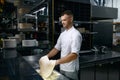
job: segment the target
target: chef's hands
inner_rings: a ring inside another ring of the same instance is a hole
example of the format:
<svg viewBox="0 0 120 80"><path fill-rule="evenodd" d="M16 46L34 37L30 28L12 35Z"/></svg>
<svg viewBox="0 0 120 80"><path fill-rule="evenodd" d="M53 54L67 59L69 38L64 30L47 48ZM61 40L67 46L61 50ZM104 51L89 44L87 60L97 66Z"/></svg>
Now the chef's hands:
<svg viewBox="0 0 120 80"><path fill-rule="evenodd" d="M59 64L59 60L49 60L51 63L52 61L55 62L55 66Z"/></svg>
<svg viewBox="0 0 120 80"><path fill-rule="evenodd" d="M57 60L49 60L51 63L52 61L55 62L55 66L59 64L59 61Z"/></svg>
<svg viewBox="0 0 120 80"><path fill-rule="evenodd" d="M55 65L59 65L59 60L54 60L56 61ZM48 56L47 54L46 56Z"/></svg>
<svg viewBox="0 0 120 80"><path fill-rule="evenodd" d="M59 64L59 60L56 60L56 64L54 65L58 65Z"/></svg>

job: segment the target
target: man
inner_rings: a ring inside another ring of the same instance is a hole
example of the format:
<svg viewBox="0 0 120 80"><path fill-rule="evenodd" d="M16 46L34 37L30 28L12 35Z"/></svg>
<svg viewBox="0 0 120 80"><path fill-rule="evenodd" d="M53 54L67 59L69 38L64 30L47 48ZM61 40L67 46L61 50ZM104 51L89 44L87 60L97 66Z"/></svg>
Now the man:
<svg viewBox="0 0 120 80"><path fill-rule="evenodd" d="M59 65L60 63L60 72L71 79L72 80L78 80L78 76L79 64L79 53L81 45L82 39L82 37L78 30L74 28L73 23L73 15L71 11L67 10L68 11L64 11L62 14L60 19L61 19L62 24L65 29L65 31L61 33L54 48L47 54L48 58L50 58L54 56L60 51L61 51L61 58L57 60L56 61L56 65Z"/></svg>

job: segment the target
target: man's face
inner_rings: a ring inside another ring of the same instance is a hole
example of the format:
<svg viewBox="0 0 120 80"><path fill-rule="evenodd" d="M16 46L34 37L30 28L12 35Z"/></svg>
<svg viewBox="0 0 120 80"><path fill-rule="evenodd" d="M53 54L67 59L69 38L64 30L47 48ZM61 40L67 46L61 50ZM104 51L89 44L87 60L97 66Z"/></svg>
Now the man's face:
<svg viewBox="0 0 120 80"><path fill-rule="evenodd" d="M62 16L61 17L61 21L64 28L67 28L71 27L72 21L73 21L73 17L69 15L65 14Z"/></svg>

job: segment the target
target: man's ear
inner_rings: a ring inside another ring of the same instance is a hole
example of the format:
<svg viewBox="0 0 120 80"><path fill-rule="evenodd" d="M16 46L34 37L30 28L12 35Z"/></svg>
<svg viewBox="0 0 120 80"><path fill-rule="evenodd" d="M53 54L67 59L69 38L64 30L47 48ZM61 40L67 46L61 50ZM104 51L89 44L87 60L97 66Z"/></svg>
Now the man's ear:
<svg viewBox="0 0 120 80"><path fill-rule="evenodd" d="M59 17L59 22L61 22L61 17Z"/></svg>
<svg viewBox="0 0 120 80"><path fill-rule="evenodd" d="M71 22L73 22L73 17L69 18L71 19Z"/></svg>

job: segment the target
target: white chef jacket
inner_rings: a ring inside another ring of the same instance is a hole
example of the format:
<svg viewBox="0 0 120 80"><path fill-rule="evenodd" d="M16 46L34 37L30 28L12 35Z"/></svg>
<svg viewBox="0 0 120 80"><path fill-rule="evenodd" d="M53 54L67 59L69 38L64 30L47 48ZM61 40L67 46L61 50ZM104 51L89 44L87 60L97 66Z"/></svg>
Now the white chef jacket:
<svg viewBox="0 0 120 80"><path fill-rule="evenodd" d="M60 34L60 35L55 46L56 49L61 50L61 58L64 57L70 53L77 53L75 54L79 55L80 47L81 47L82 37L79 31L72 26L69 30L66 30ZM76 57L78 58L70 62L66 63L60 65L60 70L66 71L69 72L74 72L75 70L79 70L79 57Z"/></svg>

